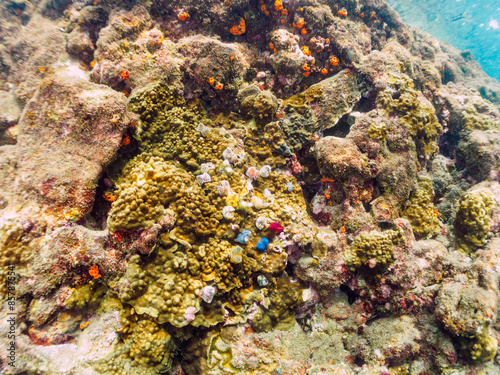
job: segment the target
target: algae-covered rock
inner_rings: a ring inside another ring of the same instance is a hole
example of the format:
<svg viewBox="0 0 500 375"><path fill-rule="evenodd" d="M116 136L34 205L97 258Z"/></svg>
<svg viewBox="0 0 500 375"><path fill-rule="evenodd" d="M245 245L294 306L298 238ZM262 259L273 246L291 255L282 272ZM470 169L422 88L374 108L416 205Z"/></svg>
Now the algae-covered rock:
<svg viewBox="0 0 500 375"><path fill-rule="evenodd" d="M302 301L302 289L300 284L292 282L285 276L278 279L276 287L270 294L264 303L265 307L258 309L252 320L252 326L256 332L268 332L274 329L283 330L290 330L295 324L295 319L294 310L299 306Z"/></svg>
<svg viewBox="0 0 500 375"><path fill-rule="evenodd" d="M475 130L498 130L500 126L500 114L497 108L490 102L482 98L479 92L469 87L456 83L450 82L440 90L439 94L443 101L449 116L449 125L452 132L458 135L461 130L465 130L468 132Z"/></svg>
<svg viewBox="0 0 500 375"><path fill-rule="evenodd" d="M21 103L16 98L12 93L0 92L0 131L5 131L10 127L16 125L21 115L22 109ZM1 143L4 143L8 141L4 138Z"/></svg>
<svg viewBox="0 0 500 375"><path fill-rule="evenodd" d="M57 24L39 14L34 14L30 21L16 27L7 26L8 22L4 23L5 27L2 34L8 37L1 43L10 51L2 60L3 71L6 67L7 81L17 83L14 91L18 99L25 103L31 99L44 79L60 69L60 66L68 66L68 55L66 51L66 37ZM8 59L4 58L10 55Z"/></svg>
<svg viewBox="0 0 500 375"><path fill-rule="evenodd" d="M282 77L281 81L284 85L284 89L288 94L290 91L290 86L299 81L303 78L301 74L303 65L311 60L307 56L302 53L301 46L299 44L299 36L293 34L285 29L280 28L271 32L270 35L270 39L277 51L270 56L270 63L275 72L279 72L280 77Z"/></svg>
<svg viewBox="0 0 500 375"><path fill-rule="evenodd" d="M32 295L37 298L44 295L54 294L54 290L60 290L61 285L75 287L71 280L78 273L78 280L85 280L86 285L92 278L89 272L93 266L97 266L102 277L101 282L110 274L123 273L122 266L123 254L115 249L111 251L101 251L107 243L108 237L108 232L94 230L78 225L72 226L62 226L55 229L48 235L37 235L25 233L22 237L27 239L33 236L37 240L32 242L33 248L31 252L32 259L30 263L31 281L20 285L18 291L19 295ZM41 223L30 223L37 230L41 230ZM66 298L59 297L63 302ZM67 292L60 291L61 295Z"/></svg>
<svg viewBox="0 0 500 375"><path fill-rule="evenodd" d="M483 181L491 177L497 176L500 172L499 168L500 142L500 131L496 130L475 130L462 136L457 149L457 156L466 168L468 174L478 181Z"/></svg>
<svg viewBox="0 0 500 375"><path fill-rule="evenodd" d="M449 332L456 336L460 345L459 347L465 355L474 362L479 363L485 362L491 360L496 355L498 347L497 338L490 333L490 327L493 322L493 318L498 298L498 292L481 286L475 280L468 280L462 275L453 282L444 285L439 292L436 299L436 316Z"/></svg>
<svg viewBox="0 0 500 375"><path fill-rule="evenodd" d="M351 349L366 361L370 363L375 361L379 358L384 358L386 364L396 365L417 357L421 350L422 333L420 332L411 316L403 316L399 317L386 317L378 319L371 324L363 331L362 336L366 341L362 341L364 345ZM352 341L351 345L356 343Z"/></svg>
<svg viewBox="0 0 500 375"><path fill-rule="evenodd" d="M286 99L283 103L285 107L290 105L294 106L300 110L310 107L314 112L317 118L317 122L314 130L316 131L330 128L336 125L339 119L345 114L351 111L355 104L360 99L361 93L355 75L349 70L345 70L334 76L326 79L310 87L303 92ZM345 95L338 95L342 92Z"/></svg>
<svg viewBox="0 0 500 375"><path fill-rule="evenodd" d="M85 216L92 207L97 181L104 169L111 161L119 147L123 132L130 122L129 116L126 110L126 97L105 86L94 84L85 79L82 72L76 77L68 70L56 76L45 79L27 106L19 125L18 146L18 169L19 181L17 188L43 206L47 213L56 217L77 221ZM56 165L52 160L59 160Z"/></svg>
<svg viewBox="0 0 500 375"><path fill-rule="evenodd" d="M157 81L171 84L178 83L181 77L180 66L183 59L172 42L167 41L159 30L155 29L151 16L143 6L139 5L129 9L111 13L107 26L100 30L94 55L92 77L97 82L103 82L117 90L129 93L134 89L141 89L152 81ZM88 14L83 14L82 17L88 17ZM122 79L122 71L126 73ZM155 63L151 63L154 58Z"/></svg>
<svg viewBox="0 0 500 375"><path fill-rule="evenodd" d="M354 177L362 179L366 178L369 174L368 165L368 158L363 154L352 140L335 137L331 136L327 136L319 140L316 144L316 154L319 167L323 176L344 181L346 181Z"/></svg>
<svg viewBox="0 0 500 375"><path fill-rule="evenodd" d="M359 62L362 57L370 52L372 37L367 26L361 23L352 23L339 17L334 17L332 21L332 26L328 28L328 37L333 44L336 50L340 52L341 61L350 64Z"/></svg>
<svg viewBox="0 0 500 375"><path fill-rule="evenodd" d="M242 43L227 43L217 39L198 34L179 40L178 45L179 53L185 57L181 67L183 72L186 89L190 91L191 95L201 94L205 90L209 91L212 97L222 97L221 104L227 105L226 100L225 93L230 94L230 99L234 95L243 84L249 65L247 54L249 54ZM214 85L212 85L207 81L211 78L215 80ZM200 85L200 78L204 83Z"/></svg>
<svg viewBox="0 0 500 375"><path fill-rule="evenodd" d="M482 287L475 281L467 280L463 275L457 280L443 285L436 298L436 315L438 319L445 327L450 332L454 335L469 338L473 338L484 330L488 328L492 322L497 301L497 294L493 291Z"/></svg>

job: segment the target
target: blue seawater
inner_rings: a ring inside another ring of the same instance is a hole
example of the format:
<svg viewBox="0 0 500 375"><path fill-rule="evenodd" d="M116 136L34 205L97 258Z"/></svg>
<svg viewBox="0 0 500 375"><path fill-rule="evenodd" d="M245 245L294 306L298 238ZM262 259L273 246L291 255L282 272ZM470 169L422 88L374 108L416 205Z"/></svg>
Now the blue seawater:
<svg viewBox="0 0 500 375"><path fill-rule="evenodd" d="M500 81L500 0L388 0L389 4L400 14L404 21L423 30L461 50L470 50L488 75Z"/></svg>

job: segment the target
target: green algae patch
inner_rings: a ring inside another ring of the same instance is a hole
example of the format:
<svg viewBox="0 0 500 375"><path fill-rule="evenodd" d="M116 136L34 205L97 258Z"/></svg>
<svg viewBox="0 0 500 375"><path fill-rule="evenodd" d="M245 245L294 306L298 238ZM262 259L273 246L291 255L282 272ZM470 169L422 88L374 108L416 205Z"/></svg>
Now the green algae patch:
<svg viewBox="0 0 500 375"><path fill-rule="evenodd" d="M494 199L489 191L484 189L478 189L465 194L460 203L454 223L456 239L456 244L459 249L468 254L472 253L478 248L484 245L490 228L491 213L495 205Z"/></svg>
<svg viewBox="0 0 500 375"><path fill-rule="evenodd" d="M296 108L300 111L304 111L308 108L308 105L316 102L323 98L324 94L323 86L316 84L302 92L292 96L284 101L283 103L285 107L292 107Z"/></svg>
<svg viewBox="0 0 500 375"><path fill-rule="evenodd" d="M438 218L438 214L432 202L433 192L431 178L424 176L418 176L418 188L410 198L410 204L402 211L402 216L410 221L414 233L417 238L430 238L440 233L440 222Z"/></svg>
<svg viewBox="0 0 500 375"><path fill-rule="evenodd" d="M302 110L294 106L288 106L285 110L285 116L279 123L280 126L285 136L284 138L291 152L296 153L308 144L312 142L311 140L317 120L316 116L311 108L307 107Z"/></svg>

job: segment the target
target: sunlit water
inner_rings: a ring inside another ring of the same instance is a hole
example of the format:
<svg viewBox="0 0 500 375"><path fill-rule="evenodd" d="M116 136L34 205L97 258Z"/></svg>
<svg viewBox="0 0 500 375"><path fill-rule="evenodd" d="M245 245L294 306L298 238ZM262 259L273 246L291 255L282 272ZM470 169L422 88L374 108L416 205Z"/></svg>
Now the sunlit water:
<svg viewBox="0 0 500 375"><path fill-rule="evenodd" d="M500 81L500 0L387 0L391 5L402 17L408 23L430 33L439 39L445 41L462 50L470 50L488 74Z"/></svg>

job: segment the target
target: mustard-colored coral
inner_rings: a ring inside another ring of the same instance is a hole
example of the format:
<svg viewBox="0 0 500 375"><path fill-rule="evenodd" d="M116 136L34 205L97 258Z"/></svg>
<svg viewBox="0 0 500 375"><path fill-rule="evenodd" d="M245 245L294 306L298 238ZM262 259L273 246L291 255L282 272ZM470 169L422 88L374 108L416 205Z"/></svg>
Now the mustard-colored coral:
<svg viewBox="0 0 500 375"><path fill-rule="evenodd" d="M468 192L461 200L459 207L454 223L457 247L466 253L470 253L474 251L479 247L485 244L487 235L490 229L491 211L495 206L495 202L490 192L483 189Z"/></svg>
<svg viewBox="0 0 500 375"><path fill-rule="evenodd" d="M166 373L171 367L173 354L175 348L171 336L165 329L149 318L140 317L135 314L127 314L123 313L121 319L122 329L121 327L122 339L118 344L116 350L95 365L96 369L102 374L125 375L133 373L150 374Z"/></svg>
<svg viewBox="0 0 500 375"><path fill-rule="evenodd" d="M368 130L368 133L369 137L379 142L384 142L388 131L386 124L384 122L376 123L375 122L371 124Z"/></svg>
<svg viewBox="0 0 500 375"><path fill-rule="evenodd" d="M0 226L0 301L8 294L6 281L11 274L9 274L9 266L14 268L17 274L27 265L32 257L32 251L33 247L31 238L24 236L24 231L21 222L14 220L5 220Z"/></svg>
<svg viewBox="0 0 500 375"><path fill-rule="evenodd" d="M371 268L389 267L393 262L393 251L394 247L400 244L403 239L403 235L401 230L389 230L382 232L374 231L367 233L363 233L356 237L347 252L345 262L346 266L351 272L363 266L368 266Z"/></svg>
<svg viewBox="0 0 500 375"><path fill-rule="evenodd" d="M132 305L138 314L146 314L155 319L158 323L163 324L167 322L178 327L186 326L189 322L185 317L187 307L191 307L198 311L200 307L200 299L197 295L204 285L199 276L201 269L202 252L191 252L183 251L181 246L171 243L169 247L159 247L157 254L148 261L141 260L139 256L133 256L130 260L126 275L131 287L123 291L120 298Z"/></svg>
<svg viewBox="0 0 500 375"><path fill-rule="evenodd" d="M477 336L470 340L466 340L465 349L467 350L470 357L474 362L479 363L485 362L491 360L496 356L498 348L498 343L497 338L493 336L488 334L488 329L484 329L482 333L478 334Z"/></svg>
<svg viewBox="0 0 500 375"><path fill-rule="evenodd" d="M238 93L238 99L243 114L251 118L254 118L257 124L264 124L268 122L272 119L278 108L278 99L269 91L261 91L257 85L251 85L241 89Z"/></svg>
<svg viewBox="0 0 500 375"><path fill-rule="evenodd" d="M498 121L492 117L488 116L491 112L495 112L495 108L492 104L481 98L480 100L474 100L465 107L462 116L462 128L467 131L480 130L486 130L499 129Z"/></svg>
<svg viewBox="0 0 500 375"><path fill-rule="evenodd" d="M220 214L216 208L212 205L209 199L205 194L200 186L195 185L188 189L184 190L179 193L178 198L172 206L171 209L177 213L179 218L176 223L186 233L193 233L199 236L205 236L215 235L221 218Z"/></svg>
<svg viewBox="0 0 500 375"><path fill-rule="evenodd" d="M139 115L140 121L136 137L138 139L141 151L150 153L168 160L178 160L187 168L195 170L204 162L214 161L216 154L219 159L226 146L215 130L209 131L210 122L204 115L204 111L200 102L196 101L186 103L182 97L174 92L173 88L159 84L154 84L148 86L133 96L130 100L130 109ZM201 122L206 133L198 131Z"/></svg>
<svg viewBox="0 0 500 375"><path fill-rule="evenodd" d="M224 306L237 314L253 305L245 297L250 293L263 291L270 296L270 310L265 313L275 325L282 321L293 322L293 313L302 285L294 282L291 288L277 282L286 267L288 255L276 237L266 226L272 222L280 222L306 252L319 256L327 249L318 245L317 231L309 218L302 190L295 178L275 169L284 159L273 156L271 148L257 150L257 143L247 143L251 130L246 128L245 145L239 145L223 128L219 129L206 119L201 108L195 103L186 103L175 96L170 88L156 85L136 94L130 108L139 114L141 121L137 137L141 153L128 163L117 180L117 199L113 205L108 221L110 230L133 229L149 226L160 220L168 208L176 219L174 228L168 233L160 233L154 248L146 258L135 255L130 258L126 275L119 281L118 294L124 305L131 305L137 314L146 315L159 324L167 323L178 328L190 325L196 327L209 327L224 321ZM261 237L267 237L278 251L257 252L256 245ZM247 127L246 122L233 121L234 115L229 118L218 118L227 128ZM264 273L269 283L263 287L256 283L257 273ZM263 131L262 140L280 126L276 123L268 123L269 131ZM243 230L250 233L247 244L236 240ZM262 116L264 122L270 119ZM133 205L138 199L143 201ZM211 294L210 300L205 293Z"/></svg>
<svg viewBox="0 0 500 375"><path fill-rule="evenodd" d="M377 103L389 118L390 115L397 116L398 123L406 128L410 133L416 145L418 154L427 157L431 156L437 148L437 140L442 128L437 119L433 106L417 91L413 87L413 82L406 80L398 80L395 84L398 93L397 97L392 90L387 90L380 93L377 98Z"/></svg>
<svg viewBox="0 0 500 375"><path fill-rule="evenodd" d="M69 298L64 303L66 307L71 309L75 308L79 309L90 308L96 309L95 308L100 305L102 296L106 293L107 289L104 284L99 284L93 280L89 283L84 285L78 288L73 289Z"/></svg>
<svg viewBox="0 0 500 375"><path fill-rule="evenodd" d="M128 164L120 181L117 193L117 199L113 204L108 219L108 226L110 231L127 230L150 227L164 215L167 206L182 190L190 185L191 179L189 175L158 157L145 157L144 155L131 160Z"/></svg>
<svg viewBox="0 0 500 375"><path fill-rule="evenodd" d="M432 183L429 177L423 176L418 176L418 190L411 196L409 206L403 210L402 216L408 219L412 226L414 234L418 238L429 238L437 235L440 231L440 223L438 219L438 214L432 202L433 189L432 188Z"/></svg>

